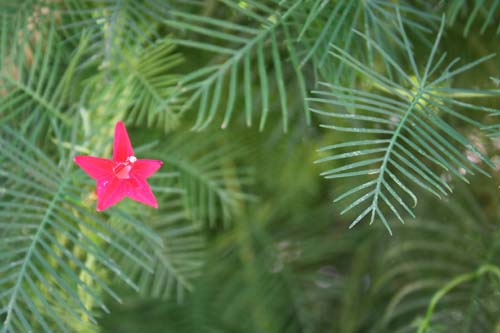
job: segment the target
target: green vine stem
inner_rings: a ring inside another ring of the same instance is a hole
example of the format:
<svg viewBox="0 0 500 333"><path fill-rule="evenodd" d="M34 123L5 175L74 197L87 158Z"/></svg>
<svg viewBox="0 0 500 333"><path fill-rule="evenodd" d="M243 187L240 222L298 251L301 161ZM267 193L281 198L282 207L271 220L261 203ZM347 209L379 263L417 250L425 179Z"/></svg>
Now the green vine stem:
<svg viewBox="0 0 500 333"><path fill-rule="evenodd" d="M457 276L440 289L434 294L428 307L424 318L420 323L418 328L417 333L427 333L429 328L430 321L438 302L450 291L454 288L462 284L467 282L478 278L487 273L490 273L497 277L500 281L500 267L494 265L488 264L484 264L475 271Z"/></svg>

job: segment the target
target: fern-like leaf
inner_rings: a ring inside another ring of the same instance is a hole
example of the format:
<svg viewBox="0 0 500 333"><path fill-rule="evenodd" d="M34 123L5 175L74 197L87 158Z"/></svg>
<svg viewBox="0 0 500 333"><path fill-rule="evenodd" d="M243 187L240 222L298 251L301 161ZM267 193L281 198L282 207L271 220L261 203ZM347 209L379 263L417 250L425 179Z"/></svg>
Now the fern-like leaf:
<svg viewBox="0 0 500 333"><path fill-rule="evenodd" d="M196 223L208 223L209 227L221 222L225 225L229 223L243 201L252 199L252 196L245 192L247 186L251 181L251 170L237 166L238 160L243 153L235 144L221 144L221 136L213 134L208 140L205 135L191 135L189 137L184 135L174 138L164 147L166 152L162 159L165 163L177 176L176 187L182 190L185 208L189 219Z"/></svg>
<svg viewBox="0 0 500 333"><path fill-rule="evenodd" d="M369 43L355 43L356 30L361 31L368 37L383 47L385 51L391 54L396 54L395 50L404 47L404 42L397 32L397 26L392 19L399 10L402 14L402 22L406 27L410 27L418 35L431 32L428 26L433 26L436 20L435 16L424 11L406 1L399 1L397 4L389 0L379 0L358 2L349 0L340 0L335 2L323 1L309 1L309 10L298 13L297 22L305 22L300 32L298 40L306 45L301 55L301 64L305 64L310 59L314 60L316 70L321 72L321 77L343 82L352 82L345 71L344 64L333 61L328 57L331 43L350 54L363 59L366 63L373 64L375 60L373 46Z"/></svg>
<svg viewBox="0 0 500 333"><path fill-rule="evenodd" d="M184 206L182 192L176 190L172 186L170 194L160 196L159 200L163 202L160 211L152 213L148 218L149 224L162 239L165 246L154 248L152 267L155 273L152 274L138 265L131 267L130 274L139 287L141 295L147 298L170 298L173 294L178 302L182 302L185 298L186 291L194 291L194 279L199 275L203 262L205 243L201 233L201 226L190 221ZM124 257L123 265L131 266Z"/></svg>
<svg viewBox="0 0 500 333"><path fill-rule="evenodd" d="M61 29L66 36L66 42L78 42L84 33L90 35L89 45L87 49L87 61L82 65L98 64L102 69L106 69L115 62L120 62L124 54L133 53L139 43L154 41L158 35L154 29L168 16L169 6L162 1L154 0L137 1L133 0L63 0L58 5L58 12L62 19Z"/></svg>
<svg viewBox="0 0 500 333"><path fill-rule="evenodd" d="M205 128L214 120L220 109L223 109L222 129L227 127L234 111L238 107L236 98L239 91L238 83L241 79L244 98L242 104L245 122L250 127L254 121L254 104L255 96L259 96L261 101L259 128L264 129L274 97L278 101L283 123L283 129L287 131L289 118L288 94L285 87L287 80L286 67L289 60L293 67L292 71L297 79L302 96L306 97L305 80L299 66L296 47L289 37L292 15L303 10L305 1L286 2L274 0L266 4L252 0L241 3L230 0L220 0L220 7L218 11L225 13L236 13L238 17L237 22L230 22L224 18L202 16L174 10L170 12L172 18L164 22L175 29L181 29L189 35L185 37L173 37L168 39L178 45L216 53L217 62L209 64L184 76L179 82L178 92L171 95L169 100L173 102L180 97L185 97L186 101L180 112L185 112L198 102L199 106L194 129L201 130ZM306 100L304 98L304 110L306 118L310 119ZM269 94L272 89L276 89L276 95ZM190 37L194 34L199 34L200 38Z"/></svg>
<svg viewBox="0 0 500 333"><path fill-rule="evenodd" d="M214 134L208 140L205 135L191 133L190 135L172 135L162 147L164 154L161 158L165 163L163 171L156 174L153 189L157 195L160 209L145 216L149 224L163 240L164 247L155 248L153 254L154 275L124 258L123 263L139 286L141 294L146 297L167 298L174 296L179 301L184 301L186 292L194 290L194 279L199 275L204 259L205 242L201 232L205 224L211 227L221 224L226 226L238 211L243 201L252 198L244 192L250 178L248 171L236 165L241 154L232 144L220 145L221 136ZM140 146L136 151L141 152ZM145 240L138 239L138 243Z"/></svg>
<svg viewBox="0 0 500 333"><path fill-rule="evenodd" d="M173 52L173 45L165 42L158 42L146 48L140 56L133 58L121 72L128 73L129 88L131 95L132 105L125 118L135 124L144 124L151 128L153 126L162 128L166 131L173 129L179 125L178 105L181 101L177 103L167 103L167 97L172 94L180 78L178 75L169 74L170 70L182 62L181 54Z"/></svg>
<svg viewBox="0 0 500 333"><path fill-rule="evenodd" d="M446 120L451 118L479 128L483 126L480 122L457 111L457 109L474 110L490 113L496 110L471 104L457 99L464 95L487 95L491 92L450 88L442 86L456 75L492 57L488 56L461 67L453 68L457 61L452 61L437 77L433 78L444 63L445 56L437 57L437 50L444 27L444 20L423 71L419 70L411 45L399 19L399 27L413 74L407 73L379 46L366 36L362 38L372 46L390 67L390 71L396 73L400 83L375 71L336 46L332 46L332 54L354 69L364 78L371 81L379 93L325 84L330 90L316 91L317 97L310 100L325 106L340 106L355 113L312 110L317 113L335 120L335 125L322 125L322 127L341 132L347 132L359 138L325 147L320 150L334 153L316 162L355 160L321 173L326 179L351 178L360 179L361 183L336 198L335 202L355 197L342 213L357 209L361 211L349 226L354 226L368 216L371 224L378 218L391 233L387 211L404 224L403 212L414 217L413 208L417 203L417 197L409 184L423 188L439 198L451 192L452 188L438 171L453 174L466 182L465 174L486 173L481 167L467 159L465 152L469 151L485 164L493 166L489 160ZM341 126L347 122L355 126Z"/></svg>
<svg viewBox="0 0 500 333"><path fill-rule="evenodd" d="M30 24L20 19L15 26L11 26L6 18L2 17L0 23L0 124L18 123L22 120L21 130L26 130L36 123L42 129L51 124L50 119L57 119L66 124L72 123L70 115L72 108L68 101L68 97L73 87L72 79L83 48L85 48L85 40L81 40L71 61L65 62L63 51L60 44L60 40L50 19L46 18L49 22L47 26L42 24ZM11 34L17 34L19 38L11 39Z"/></svg>
<svg viewBox="0 0 500 333"><path fill-rule="evenodd" d="M99 289L119 301L119 297L109 286L101 270L112 272L134 289L138 288L109 254L108 250L117 253L150 271L152 258L146 249L141 247L125 234L110 226L100 217L90 212L80 198L81 188L74 183L75 177L67 166L54 161L35 145L8 127L2 127L0 139L0 182L1 186L0 227L2 253L0 257L0 314L4 319L0 329L1 333L38 331L49 332L72 332L69 322L76 321L96 323L92 310L96 307L108 311L99 294ZM150 247L161 247L161 241L144 225L129 219L122 219L122 223L149 240Z"/></svg>
<svg viewBox="0 0 500 333"><path fill-rule="evenodd" d="M495 31L497 35L500 34L500 23L495 23L499 21L500 0L484 1L486 0L475 1L471 3L464 0L454 0L446 2L446 11L449 18L449 25L452 25L459 20L461 16L467 16L466 22L463 29L464 36L468 36L473 26L477 21L482 22L480 30L481 34L485 32L487 28L492 27Z"/></svg>

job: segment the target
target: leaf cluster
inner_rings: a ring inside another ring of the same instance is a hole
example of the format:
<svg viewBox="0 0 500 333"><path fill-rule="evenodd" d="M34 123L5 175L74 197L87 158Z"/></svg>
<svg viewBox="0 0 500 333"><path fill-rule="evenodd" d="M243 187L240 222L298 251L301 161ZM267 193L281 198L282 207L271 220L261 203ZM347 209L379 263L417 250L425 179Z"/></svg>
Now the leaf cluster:
<svg viewBox="0 0 500 333"><path fill-rule="evenodd" d="M0 274L0 332L117 332L155 332L381 332L440 331L492 332L498 328L500 247L498 200L499 120L497 47L500 1L320 0L57 0L0 1ZM95 212L94 183L71 162L75 155L111 156L113 124L124 119L138 157L161 159L166 164L150 181L161 208L148 210L129 200L103 213ZM346 230L366 220L372 225Z"/></svg>

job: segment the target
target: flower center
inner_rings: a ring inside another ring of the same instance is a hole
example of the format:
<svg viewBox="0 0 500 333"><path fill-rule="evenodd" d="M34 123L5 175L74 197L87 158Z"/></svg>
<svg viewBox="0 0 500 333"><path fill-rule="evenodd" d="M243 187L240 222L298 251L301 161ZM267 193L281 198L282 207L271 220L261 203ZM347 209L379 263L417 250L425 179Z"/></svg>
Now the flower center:
<svg viewBox="0 0 500 333"><path fill-rule="evenodd" d="M113 171L116 177L120 179L129 179L130 177L130 172L132 168L133 162L134 164L137 160L138 159L134 156L128 156L125 162L120 162L116 163L113 169Z"/></svg>

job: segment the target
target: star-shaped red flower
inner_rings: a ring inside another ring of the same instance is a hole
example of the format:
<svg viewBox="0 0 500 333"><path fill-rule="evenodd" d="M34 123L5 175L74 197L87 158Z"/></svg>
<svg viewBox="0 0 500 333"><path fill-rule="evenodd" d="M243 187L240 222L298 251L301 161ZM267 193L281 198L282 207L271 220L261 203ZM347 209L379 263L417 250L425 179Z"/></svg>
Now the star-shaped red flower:
<svg viewBox="0 0 500 333"><path fill-rule="evenodd" d="M158 160L137 159L134 155L133 149L123 122L119 121L116 125L115 129L113 153L113 159L108 159L90 156L75 156L74 161L80 167L91 177L96 180L96 190L98 198L97 207L97 211L102 211L127 197L142 203L156 208L158 207L156 199L146 179L152 175L162 166L163 162Z"/></svg>

